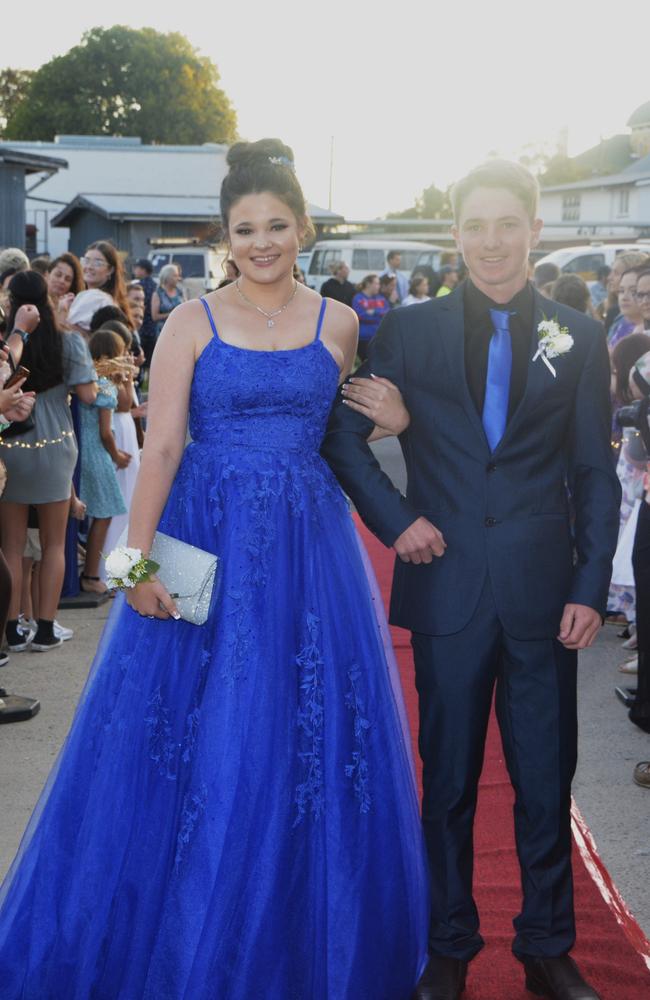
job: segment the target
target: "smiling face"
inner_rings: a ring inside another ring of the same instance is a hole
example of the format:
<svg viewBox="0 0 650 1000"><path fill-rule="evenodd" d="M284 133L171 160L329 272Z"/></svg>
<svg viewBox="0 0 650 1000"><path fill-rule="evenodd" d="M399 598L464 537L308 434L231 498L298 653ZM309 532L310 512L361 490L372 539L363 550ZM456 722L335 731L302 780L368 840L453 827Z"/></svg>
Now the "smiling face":
<svg viewBox="0 0 650 1000"><path fill-rule="evenodd" d="M229 223L229 235L233 258L243 277L256 283L271 284L285 278L292 273L299 249L302 232L302 226L289 207L279 198L268 192L245 195L232 206Z"/></svg>
<svg viewBox="0 0 650 1000"><path fill-rule="evenodd" d="M81 260L84 279L88 288L102 288L111 276L113 269L104 255L98 249L94 248L88 250L86 254Z"/></svg>
<svg viewBox="0 0 650 1000"><path fill-rule="evenodd" d="M531 221L521 200L506 188L478 187L471 191L463 201L460 217L452 232L474 284L496 303L507 303L527 282L529 251L537 245L543 223L539 218Z"/></svg>
<svg viewBox="0 0 650 1000"><path fill-rule="evenodd" d="M130 286L127 291L127 297L130 307L132 317L137 327L141 326L144 319L145 305L145 298L144 289L140 286Z"/></svg>

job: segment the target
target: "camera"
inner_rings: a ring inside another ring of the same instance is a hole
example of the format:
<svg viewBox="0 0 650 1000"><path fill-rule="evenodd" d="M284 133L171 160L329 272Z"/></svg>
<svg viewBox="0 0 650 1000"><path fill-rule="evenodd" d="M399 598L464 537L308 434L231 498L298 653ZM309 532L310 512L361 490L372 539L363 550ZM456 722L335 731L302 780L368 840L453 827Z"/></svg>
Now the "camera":
<svg viewBox="0 0 650 1000"><path fill-rule="evenodd" d="M631 404L620 408L616 411L615 418L618 425L621 429L628 427L632 427L640 429L639 425L641 420L641 408L645 400L638 400Z"/></svg>
<svg viewBox="0 0 650 1000"><path fill-rule="evenodd" d="M631 404L620 408L616 411L615 418L620 428L635 428L639 433L626 443L626 452L630 460L637 462L650 461L650 396L643 399L638 400Z"/></svg>

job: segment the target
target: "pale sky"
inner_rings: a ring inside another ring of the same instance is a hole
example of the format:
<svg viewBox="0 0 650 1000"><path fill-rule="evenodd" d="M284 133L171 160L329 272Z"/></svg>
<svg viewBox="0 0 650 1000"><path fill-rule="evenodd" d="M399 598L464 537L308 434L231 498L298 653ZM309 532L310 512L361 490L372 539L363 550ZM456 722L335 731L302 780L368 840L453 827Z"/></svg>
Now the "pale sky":
<svg viewBox="0 0 650 1000"><path fill-rule="evenodd" d="M618 6L598 0L463 0L442 3L430 0L316 3L311 0L234 0L212 4L119 0L98 4L68 0L64 5L32 0L27 23L14 6L1 31L4 64L31 69L73 47L87 28L117 24L179 31L218 65L222 86L235 106L242 139L278 135L294 149L298 173L309 201L328 207L330 142L334 135L333 209L351 218L371 218L408 207L427 184L446 185L492 152L515 157L527 143L555 143L560 130L567 126L570 155L622 130L633 109L650 99L647 67L650 54L648 0L626 0Z"/></svg>

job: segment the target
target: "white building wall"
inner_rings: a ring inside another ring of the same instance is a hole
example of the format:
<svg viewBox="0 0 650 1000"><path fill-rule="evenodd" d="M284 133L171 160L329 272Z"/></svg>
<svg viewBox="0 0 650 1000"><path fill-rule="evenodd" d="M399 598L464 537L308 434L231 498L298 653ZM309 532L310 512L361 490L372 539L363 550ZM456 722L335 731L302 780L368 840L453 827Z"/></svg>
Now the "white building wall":
<svg viewBox="0 0 650 1000"><path fill-rule="evenodd" d="M26 222L37 226L37 252L48 252L53 256L67 250L69 230L50 227L50 220L79 194L180 194L213 196L217 194L226 171L226 146L214 144L202 146L149 146L122 144L118 141L97 143L85 142L81 137L78 142L12 142L6 144L19 150L61 157L70 165L34 188L33 198L28 197L26 203ZM26 181L27 190L33 189L42 175L31 174Z"/></svg>

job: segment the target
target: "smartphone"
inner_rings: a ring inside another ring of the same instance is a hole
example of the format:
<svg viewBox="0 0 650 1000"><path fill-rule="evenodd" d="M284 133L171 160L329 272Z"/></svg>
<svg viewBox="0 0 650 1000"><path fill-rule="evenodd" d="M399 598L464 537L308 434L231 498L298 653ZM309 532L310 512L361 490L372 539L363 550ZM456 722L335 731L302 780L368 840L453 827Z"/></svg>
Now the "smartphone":
<svg viewBox="0 0 650 1000"><path fill-rule="evenodd" d="M30 374L30 370L21 365L18 365L9 377L3 387L5 389L9 389L19 381L24 378L26 379Z"/></svg>

